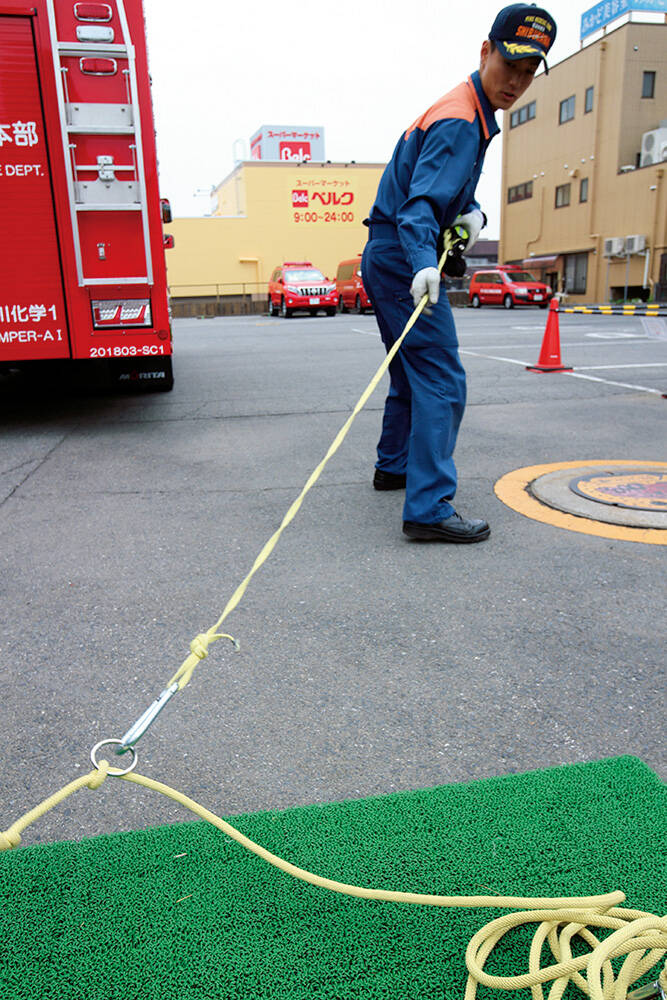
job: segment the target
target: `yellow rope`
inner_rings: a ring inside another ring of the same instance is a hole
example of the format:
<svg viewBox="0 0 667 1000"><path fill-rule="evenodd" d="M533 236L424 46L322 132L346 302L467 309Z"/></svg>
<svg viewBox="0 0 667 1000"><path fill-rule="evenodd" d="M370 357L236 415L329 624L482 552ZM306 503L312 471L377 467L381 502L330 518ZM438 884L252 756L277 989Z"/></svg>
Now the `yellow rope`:
<svg viewBox="0 0 667 1000"><path fill-rule="evenodd" d="M667 918L616 906L626 899L621 891L596 896L553 898L501 896L446 896L360 887L319 876L293 865L250 840L221 818L171 787L136 773L117 774L103 759L93 771L66 785L0 833L0 852L19 846L23 830L81 788L98 789L109 773L167 796L224 832L239 844L287 874L318 887L359 898L409 904L449 907L495 907L521 910L489 922L470 940L465 959L469 973L464 1000L475 1000L478 983L504 991L530 987L534 1000L543 1000L542 984L553 982L548 1000L560 1000L570 980L593 1000L625 1000L629 986L657 963L667 952ZM371 395L428 301L425 294L323 458L285 515L279 527L263 547L248 574L234 592L216 623L207 632L198 634L190 643L190 654L167 685L178 681L179 690L186 686L199 662L207 656L209 644L223 637L235 642L231 635L217 632L224 619L238 606L253 576L268 558L286 527L293 520L305 497L349 431L350 426ZM487 974L483 968L494 947L506 933L527 923L538 923L529 954L529 973L506 978ZM591 953L573 959L569 941L578 935L592 947ZM541 951L545 941L549 942L556 964L540 968ZM612 929L613 933L600 943L588 926ZM611 957L627 956L617 976L613 972ZM667 991L667 965L659 976L662 989ZM438 266L441 271L450 247L448 241Z"/></svg>
<svg viewBox="0 0 667 1000"><path fill-rule="evenodd" d="M465 1000L475 1000L478 984L505 991L531 988L533 1000L543 1000L543 984L552 983L548 1000L559 1000L570 981L594 1000L625 1000L629 988L667 953L667 919L637 910L619 908L626 896L620 891L589 897L446 896L356 886L313 874L275 855L251 840L220 817L173 788L132 771L117 777L165 795L216 827L246 849L287 874L315 886L357 898L407 904L467 908L493 907L520 910L488 922L470 941L465 958L468 973ZM504 935L531 922L538 925L530 948L527 974L508 977L490 975L483 969L492 951ZM98 788L112 770L104 759L97 769L69 784L34 808L0 835L0 851L18 846L23 829L82 787ZM573 959L570 945L571 939L578 935L592 948L589 953ZM542 948L546 940L550 946L556 964L540 967ZM589 927L613 930L605 940L599 941ZM616 976L612 967L611 958L627 956ZM663 988L667 988L667 965L659 977Z"/></svg>
<svg viewBox="0 0 667 1000"><path fill-rule="evenodd" d="M107 761L101 761L98 768L68 784L28 812L5 831L0 833L0 851L8 850L19 845L21 838L21 834L27 827L81 788L86 787L93 789L98 788L107 776L109 765Z"/></svg>
<svg viewBox="0 0 667 1000"><path fill-rule="evenodd" d="M262 548L248 573L235 590L216 623L205 632L198 634L190 645L191 652L168 682L167 687L178 681L179 691L186 686L199 662L207 656L209 643L221 637L217 631L228 616L239 604L251 580L271 554L282 534L298 512L306 495L317 481L326 465L342 444L354 420L374 391L429 300L426 293L415 308L400 336L392 346L349 416L334 439L324 457L311 474L297 497L286 512L278 528ZM451 245L451 238L447 235L445 241L445 248L438 264L438 268L441 272ZM233 640L231 636L224 636Z"/></svg>

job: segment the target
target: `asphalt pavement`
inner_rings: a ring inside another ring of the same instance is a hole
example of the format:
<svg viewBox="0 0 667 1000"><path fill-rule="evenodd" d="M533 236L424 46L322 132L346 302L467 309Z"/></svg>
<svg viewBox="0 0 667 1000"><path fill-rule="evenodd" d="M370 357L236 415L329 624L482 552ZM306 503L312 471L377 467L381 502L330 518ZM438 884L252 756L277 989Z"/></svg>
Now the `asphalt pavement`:
<svg viewBox="0 0 667 1000"><path fill-rule="evenodd" d="M666 461L667 340L651 335L638 318L566 315L560 321L562 355L575 375L533 373L547 316L541 310L455 310L470 394L457 448L460 513L488 518L493 532L487 542L464 546L412 543L401 532L402 493L377 493L370 486L385 390L377 390L224 627L240 641L239 653L220 640L137 746L139 771L176 787L220 814L361 797L626 754L636 755L664 776L667 772L664 738L665 646L665 547L578 533L529 519L499 501L493 483L512 470L539 464L599 460ZM174 392L126 396L34 383L18 375L0 376L0 475L2 696L0 700L0 829L89 767L89 750L100 739L120 736L160 692L187 654L192 637L212 625L346 419L384 355L373 315L283 319L263 317L175 320ZM188 819L180 808L136 786L108 779L98 791L79 793L27 831L23 843L70 839Z"/></svg>

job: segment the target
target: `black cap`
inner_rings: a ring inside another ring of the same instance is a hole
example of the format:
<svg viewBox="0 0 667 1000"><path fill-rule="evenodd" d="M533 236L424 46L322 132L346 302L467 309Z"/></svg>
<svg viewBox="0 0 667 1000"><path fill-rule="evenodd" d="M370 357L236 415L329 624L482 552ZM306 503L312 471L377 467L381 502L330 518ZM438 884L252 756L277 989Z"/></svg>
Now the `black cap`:
<svg viewBox="0 0 667 1000"><path fill-rule="evenodd" d="M492 26L489 37L496 45L504 58L511 61L534 57L542 59L548 74L546 56L556 37L556 25L552 16L544 9L532 4L517 4L504 7L498 14Z"/></svg>

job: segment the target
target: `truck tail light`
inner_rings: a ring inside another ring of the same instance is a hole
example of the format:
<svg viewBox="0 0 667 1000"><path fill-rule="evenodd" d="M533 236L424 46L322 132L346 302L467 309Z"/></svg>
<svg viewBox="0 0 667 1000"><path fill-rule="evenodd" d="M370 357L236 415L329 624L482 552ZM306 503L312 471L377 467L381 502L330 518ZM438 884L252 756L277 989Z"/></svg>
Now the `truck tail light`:
<svg viewBox="0 0 667 1000"><path fill-rule="evenodd" d="M74 12L76 19L81 21L108 22L112 20L112 9L110 5L105 3L85 2L74 3Z"/></svg>
<svg viewBox="0 0 667 1000"><path fill-rule="evenodd" d="M152 325L151 317L150 300L146 299L132 299L128 300L92 300L93 326L97 329L125 326L148 327Z"/></svg>
<svg viewBox="0 0 667 1000"><path fill-rule="evenodd" d="M88 75L107 76L115 75L117 71L117 63L115 59L94 57L96 58L85 57L79 59L80 71L84 74Z"/></svg>
<svg viewBox="0 0 667 1000"><path fill-rule="evenodd" d="M170 203L167 198L161 198L160 203L162 218L163 223L172 223L172 213Z"/></svg>
<svg viewBox="0 0 667 1000"><path fill-rule="evenodd" d="M163 245L164 249L169 249L174 248L175 244L175 240L173 235L164 233L163 236Z"/></svg>

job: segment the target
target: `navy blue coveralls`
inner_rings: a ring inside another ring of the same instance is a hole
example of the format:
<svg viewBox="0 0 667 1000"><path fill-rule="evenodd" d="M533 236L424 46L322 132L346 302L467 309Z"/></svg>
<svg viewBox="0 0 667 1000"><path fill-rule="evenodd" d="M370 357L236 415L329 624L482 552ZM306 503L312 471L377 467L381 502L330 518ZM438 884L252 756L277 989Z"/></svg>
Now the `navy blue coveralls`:
<svg viewBox="0 0 667 1000"><path fill-rule="evenodd" d="M414 308L409 288L415 273L425 267L438 267L436 244L441 233L460 215L479 207L474 197L488 144L500 130L476 70L469 78L434 104L402 135L383 174L369 220L370 234L362 259L362 280L373 304L384 345L388 351L401 334ZM382 432L377 450L376 468L396 474L406 473L405 521L434 524L450 516L457 482L453 453L466 399L466 376L459 357L457 336L449 302L442 285L438 303L419 317L390 366L390 389L385 404Z"/></svg>

